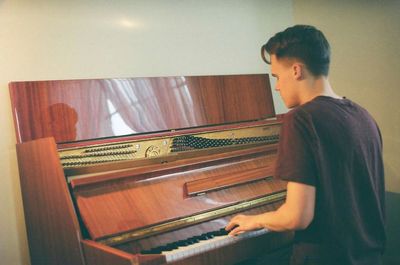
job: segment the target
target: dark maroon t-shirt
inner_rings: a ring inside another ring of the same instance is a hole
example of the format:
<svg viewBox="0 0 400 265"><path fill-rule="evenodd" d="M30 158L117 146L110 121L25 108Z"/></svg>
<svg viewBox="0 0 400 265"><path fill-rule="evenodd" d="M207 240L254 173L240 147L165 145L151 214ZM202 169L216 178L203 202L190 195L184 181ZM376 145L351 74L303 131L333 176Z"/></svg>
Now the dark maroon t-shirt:
<svg viewBox="0 0 400 265"><path fill-rule="evenodd" d="M374 120L366 110L348 99L335 99L330 97L318 96L311 101L292 110L285 114L281 132L275 177L285 180L316 186L316 202L314 218L309 227L304 230L296 232L295 238L296 242L315 243L323 246L327 258L338 264L378 264L385 242L384 213L384 174L382 158L382 142L379 129Z"/></svg>

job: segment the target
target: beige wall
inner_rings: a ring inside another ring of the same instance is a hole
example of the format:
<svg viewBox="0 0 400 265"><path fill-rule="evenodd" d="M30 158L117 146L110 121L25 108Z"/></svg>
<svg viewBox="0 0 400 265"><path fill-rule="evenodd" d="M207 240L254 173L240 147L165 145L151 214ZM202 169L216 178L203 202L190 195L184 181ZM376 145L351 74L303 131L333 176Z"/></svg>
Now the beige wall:
<svg viewBox="0 0 400 265"><path fill-rule="evenodd" d="M0 122L1 126L0 153L0 263L10 265L24 265L29 264L28 254L15 152L15 139L7 85L8 81L25 80L153 76L216 74L259 73L267 71L259 56L259 49L269 35L293 23L292 1L256 0L202 0L168 0L121 0L117 1L97 0L88 1L70 0L0 0ZM277 100L277 111L282 113L283 109L281 102Z"/></svg>
<svg viewBox="0 0 400 265"><path fill-rule="evenodd" d="M332 61L330 75L330 80L336 92L359 103L369 110L380 125L384 143L384 160L386 175L386 187L388 191L400 193L400 110L399 106L400 92L400 0L293 0L294 23L299 24L312 24L321 29L326 35L332 46Z"/></svg>

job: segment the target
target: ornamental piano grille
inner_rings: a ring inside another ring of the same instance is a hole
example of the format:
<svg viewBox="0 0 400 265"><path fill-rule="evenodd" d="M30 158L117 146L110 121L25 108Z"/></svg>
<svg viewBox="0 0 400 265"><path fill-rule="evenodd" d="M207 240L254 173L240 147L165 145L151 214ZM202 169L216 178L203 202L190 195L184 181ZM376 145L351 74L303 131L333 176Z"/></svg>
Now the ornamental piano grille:
<svg viewBox="0 0 400 265"><path fill-rule="evenodd" d="M90 171L89 167L95 165L129 160L138 162L142 158L149 158L163 156L167 156L172 153L203 149L214 149L220 152L224 152L224 147L245 148L249 146L254 146L268 144L276 144L279 140L279 124L266 126L257 126L250 128L246 128L197 134L180 135L173 137L164 137L156 138L144 141L134 141L121 144L110 144L80 148L66 149L59 152L62 165L65 169L73 169L78 172L80 168L86 168L86 171Z"/></svg>
<svg viewBox="0 0 400 265"><path fill-rule="evenodd" d="M136 151L131 144L125 144L121 145L110 145L99 147L88 148L81 151L75 152L71 154L66 154L60 153L60 159L63 167L66 168L73 167L90 165L102 163L112 162L124 160L134 159Z"/></svg>
<svg viewBox="0 0 400 265"><path fill-rule="evenodd" d="M185 151L188 150L208 148L236 145L255 143L276 143L279 139L279 135L265 136L253 137L235 138L231 139L227 138L223 139L213 139L198 137L191 135L186 135L184 136L174 137L172 145L171 152Z"/></svg>

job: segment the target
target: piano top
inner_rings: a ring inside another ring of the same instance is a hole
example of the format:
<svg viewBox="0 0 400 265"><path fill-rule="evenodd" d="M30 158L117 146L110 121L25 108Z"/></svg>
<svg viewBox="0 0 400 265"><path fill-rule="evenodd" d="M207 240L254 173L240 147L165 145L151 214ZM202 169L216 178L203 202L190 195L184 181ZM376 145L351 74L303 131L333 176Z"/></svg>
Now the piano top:
<svg viewBox="0 0 400 265"><path fill-rule="evenodd" d="M9 86L17 138L18 143L41 138L54 136L57 144L103 138L144 134L182 129L259 120L275 116L268 74L250 74L248 75L198 76L154 77L136 78L71 80L29 81L10 82Z"/></svg>

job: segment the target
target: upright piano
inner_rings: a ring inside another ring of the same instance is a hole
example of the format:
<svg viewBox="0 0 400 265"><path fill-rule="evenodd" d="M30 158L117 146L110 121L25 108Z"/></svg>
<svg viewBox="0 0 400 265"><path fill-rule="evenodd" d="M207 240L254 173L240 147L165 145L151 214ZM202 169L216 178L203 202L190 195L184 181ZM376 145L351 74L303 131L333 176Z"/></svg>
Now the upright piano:
<svg viewBox="0 0 400 265"><path fill-rule="evenodd" d="M286 193L286 183L272 177L281 123L275 114L268 74L244 75L154 77L138 78L37 81L16 81L9 84L17 141L17 154L25 217L32 265L95 265L160 264L256 264L262 256L270 264L278 264L277 255L291 243L292 233L278 233L261 230L244 233L234 237L228 236L224 227L235 214L255 214L276 209L283 203Z"/></svg>

